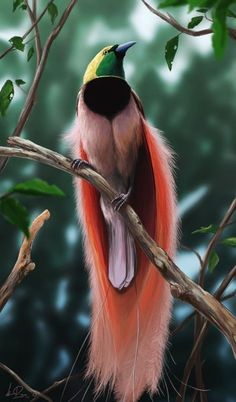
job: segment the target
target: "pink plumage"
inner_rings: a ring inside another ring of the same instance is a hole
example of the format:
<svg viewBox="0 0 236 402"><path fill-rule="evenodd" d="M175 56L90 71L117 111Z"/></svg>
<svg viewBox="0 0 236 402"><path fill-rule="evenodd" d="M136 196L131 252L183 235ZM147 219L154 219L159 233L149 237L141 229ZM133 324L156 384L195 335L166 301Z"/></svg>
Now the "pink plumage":
<svg viewBox="0 0 236 402"><path fill-rule="evenodd" d="M83 230L86 264L89 270L93 301L92 308L91 341L87 371L87 375L92 376L96 379L96 389L98 393L109 384L114 390L118 401L127 402L136 402L145 390L154 393L158 390L158 383L161 378L165 346L168 338L168 331L171 309L171 296L168 284L151 264L135 243L118 212L88 183L79 179L75 179L75 184L78 214ZM137 96L132 91L128 105L111 119L90 110L84 101L82 88L78 104L78 114L75 124L68 137L75 158L85 159L97 169L119 193L125 192L129 178L133 175L132 191L129 202L138 214L147 231L172 258L176 248L176 225L175 192L172 171L172 154L159 132L148 125L143 115Z"/></svg>

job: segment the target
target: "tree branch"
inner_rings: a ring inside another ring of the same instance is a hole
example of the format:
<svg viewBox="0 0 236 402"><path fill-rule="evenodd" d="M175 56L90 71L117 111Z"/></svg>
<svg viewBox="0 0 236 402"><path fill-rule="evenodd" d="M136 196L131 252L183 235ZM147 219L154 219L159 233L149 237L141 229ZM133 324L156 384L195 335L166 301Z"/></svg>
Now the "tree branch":
<svg viewBox="0 0 236 402"><path fill-rule="evenodd" d="M180 24L171 14L167 13L167 15L161 12L160 10L156 9L146 2L146 0L141 0L142 2L152 13L160 18L167 23L172 26L180 32L192 36L196 37L211 34L214 32L211 28L200 30L192 30L185 27ZM229 34L232 39L236 39L236 30L232 28L228 28L228 30Z"/></svg>
<svg viewBox="0 0 236 402"><path fill-rule="evenodd" d="M202 319L199 313L196 314L195 322L194 347L192 352L186 364L184 372L184 377L182 383L186 385L194 363L195 365L196 386L200 389L204 388L202 373L201 353L201 349L205 335L206 335L208 326L206 326L205 331L202 332L202 329L206 321ZM216 245L225 227L229 222L236 209L236 199L231 204L219 226L216 232L212 238L208 246L204 257L202 262L200 262L200 271L198 284L204 289L204 284L207 267L210 256ZM230 273L225 279L214 296L219 300L222 294L230 282L233 278L235 274L236 269L233 269ZM201 402L206 402L206 395L200 392L200 396ZM186 386L181 385L182 393L180 389L180 394L185 394ZM195 342L199 343L195 351ZM190 369L189 374L185 369ZM198 340L200 335L200 341Z"/></svg>
<svg viewBox="0 0 236 402"><path fill-rule="evenodd" d="M36 390L32 388L26 383L11 369L4 364L0 362L0 368L5 372L8 374L19 384L28 392L34 397L32 398L43 399L49 402L53 402L51 398Z"/></svg>
<svg viewBox="0 0 236 402"><path fill-rule="evenodd" d="M200 352L203 340L206 335L209 326L207 321L203 320L202 324L198 326L193 348L185 366L184 373L179 392L180 396L181 394L181 399L177 396L176 402L183 402L184 400L186 390L188 381L192 370L197 360L200 356ZM234 266L229 273L225 277L217 290L214 295L217 300L225 300L222 295L231 281L235 278L236 274L236 266ZM199 370L199 365L202 361L198 361L197 366ZM232 209L230 207L225 216L228 216L228 212ZM188 319L193 318L189 316ZM232 297L231 293L229 297Z"/></svg>
<svg viewBox="0 0 236 402"><path fill-rule="evenodd" d="M236 295L236 290L233 291L227 294L223 297L222 298L221 300L224 301L226 301L230 299L235 297Z"/></svg>
<svg viewBox="0 0 236 402"><path fill-rule="evenodd" d="M217 290L214 294L215 297L222 302L230 299L236 296L236 290L233 291L229 293L224 296L222 296L224 292L233 279L235 279L236 275L236 267L233 267L231 271L225 277ZM196 316L196 312L194 311L191 313L174 328L171 332L171 336L174 336L184 328L187 324L191 322L192 319Z"/></svg>
<svg viewBox="0 0 236 402"><path fill-rule="evenodd" d="M236 266L234 266L231 270L226 276L223 280L217 291L215 292L214 296L219 300L226 289L230 283L236 276Z"/></svg>
<svg viewBox="0 0 236 402"><path fill-rule="evenodd" d="M49 36L44 46L40 62L36 70L33 82L30 89L26 99L25 104L20 115L17 125L13 133L13 136L20 136L21 132L24 127L31 112L33 106L35 102L36 95L41 78L45 67L50 49L55 39L56 39L64 25L70 14L77 1L78 0L71 0L64 12L59 22ZM8 158L0 158L0 173L5 166Z"/></svg>
<svg viewBox="0 0 236 402"><path fill-rule="evenodd" d="M207 248L203 261L201 268L200 274L199 285L202 286L204 285L204 280L208 262L209 260L210 255L215 246L225 227L229 222L232 216L236 209L236 199L234 199L227 211L218 228L216 232L212 238Z"/></svg>
<svg viewBox="0 0 236 402"><path fill-rule="evenodd" d="M236 357L236 319L220 302L185 275L175 264L166 253L165 251L160 248L148 234L144 228L138 216L135 212L129 205L125 205L119 212L123 217L129 229L133 236L138 242L140 246L149 259L165 279L169 282L172 295L190 304L221 331L225 335L231 346L234 354ZM20 157L38 161L82 178L88 181L111 202L118 195L112 188L103 177L93 170L87 167L79 168L75 170L71 167L72 160L57 153L36 144L30 141L15 137L10 137L8 141L11 146L17 148L0 147L0 155L11 157Z"/></svg>
<svg viewBox="0 0 236 402"><path fill-rule="evenodd" d="M44 70L49 52L52 45L54 41L57 37L63 27L73 8L77 1L78 0L71 0L64 12L59 22L49 36L47 40L43 49L42 56L38 67L30 90L26 99L26 101L20 116L19 120L15 129L12 136L19 136L28 118L35 101L36 94L39 84L41 78Z"/></svg>
<svg viewBox="0 0 236 402"><path fill-rule="evenodd" d="M39 28L37 22L35 25L36 19L37 21L36 12L36 4L34 1L33 4L34 9L32 11L29 5L28 0L24 0L32 24L35 24L34 28L35 32L35 41L37 60L37 65L39 65L42 53L41 39L40 36Z"/></svg>
<svg viewBox="0 0 236 402"><path fill-rule="evenodd" d="M66 384L68 381L68 377L66 377L62 379L54 382L54 383L47 388L42 391L41 391L44 395L50 393L61 386ZM81 376L82 375L77 373L76 375L70 376L69 381L71 381ZM39 401L37 400L41 397L37 395L35 395L35 397L30 401L32 402Z"/></svg>
<svg viewBox="0 0 236 402"><path fill-rule="evenodd" d="M29 274L35 267L35 265L31 258L31 254L32 244L37 234L45 222L50 216L49 210L46 210L38 216L33 222L29 230L29 238L24 238L23 242L21 246L17 260L11 272L3 286L0 289L0 311L2 310L6 303L13 293L16 287L21 283L25 276Z"/></svg>
<svg viewBox="0 0 236 402"><path fill-rule="evenodd" d="M47 5L39 16L31 26L25 33L22 37L23 39L24 40L32 31L35 27L38 24L45 14L48 8L48 6L55 0L50 0ZM0 59L1 59L7 55L8 53L14 49L14 45L13 45L8 48L1 54L0 55Z"/></svg>

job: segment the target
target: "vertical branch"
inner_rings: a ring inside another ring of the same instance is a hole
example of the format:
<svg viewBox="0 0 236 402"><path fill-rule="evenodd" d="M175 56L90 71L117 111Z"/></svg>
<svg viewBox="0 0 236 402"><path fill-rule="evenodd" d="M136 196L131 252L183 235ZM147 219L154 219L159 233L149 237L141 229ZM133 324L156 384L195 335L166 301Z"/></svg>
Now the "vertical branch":
<svg viewBox="0 0 236 402"><path fill-rule="evenodd" d="M28 0L24 0L26 7L27 5L27 10L31 20L32 24L34 24L36 25L34 27L35 33L35 41L37 60L37 65L39 65L42 53L41 39L40 36L39 28L38 24L36 24L34 23L37 21L36 8L36 3L34 0L33 5L33 10L29 5Z"/></svg>
<svg viewBox="0 0 236 402"><path fill-rule="evenodd" d="M77 1L78 0L71 0L69 4L65 10L59 22L55 28L49 36L43 49L42 56L39 64L34 78L33 83L29 92L24 106L18 122L16 127L13 133L13 136L20 136L21 132L25 125L34 104L36 95L40 80L44 71L50 49L55 39L56 39L64 25L72 10Z"/></svg>
<svg viewBox="0 0 236 402"><path fill-rule="evenodd" d="M77 1L78 0L71 0L65 10L61 17L59 22L49 36L47 40L43 49L41 58L35 74L34 79L29 92L26 99L25 104L21 112L18 122L12 136L20 136L21 133L28 119L34 105L37 92L40 81L45 68L49 52L52 45L54 41L57 37L61 31L71 12ZM7 162L7 158L0 158L0 173L5 166Z"/></svg>

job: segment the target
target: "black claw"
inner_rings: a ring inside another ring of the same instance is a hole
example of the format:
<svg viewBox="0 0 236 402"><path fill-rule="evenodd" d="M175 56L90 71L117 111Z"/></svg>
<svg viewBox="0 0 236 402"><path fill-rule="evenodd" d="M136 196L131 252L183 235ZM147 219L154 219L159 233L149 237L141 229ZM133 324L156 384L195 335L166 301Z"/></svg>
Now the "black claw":
<svg viewBox="0 0 236 402"><path fill-rule="evenodd" d="M115 211L119 211L122 206L126 203L129 196L129 194L122 194L124 193L121 194L113 199L111 202Z"/></svg>
<svg viewBox="0 0 236 402"><path fill-rule="evenodd" d="M76 159L72 161L71 166L73 169L82 168L88 167L94 170L96 170L93 166L86 161L81 159Z"/></svg>

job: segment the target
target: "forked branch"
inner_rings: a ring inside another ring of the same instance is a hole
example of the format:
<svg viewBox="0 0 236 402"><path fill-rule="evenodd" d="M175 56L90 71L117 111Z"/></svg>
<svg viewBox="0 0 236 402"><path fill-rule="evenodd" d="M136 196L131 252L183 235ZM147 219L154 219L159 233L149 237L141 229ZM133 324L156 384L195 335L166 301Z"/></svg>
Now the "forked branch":
<svg viewBox="0 0 236 402"><path fill-rule="evenodd" d="M17 260L12 270L3 286L0 289L0 311L2 310L8 300L11 296L17 286L21 283L25 276L29 273L35 268L35 264L31 258L31 251L33 242L37 234L45 222L50 216L49 210L45 210L45 211L35 218L29 230L29 237L24 239L19 252Z"/></svg>

